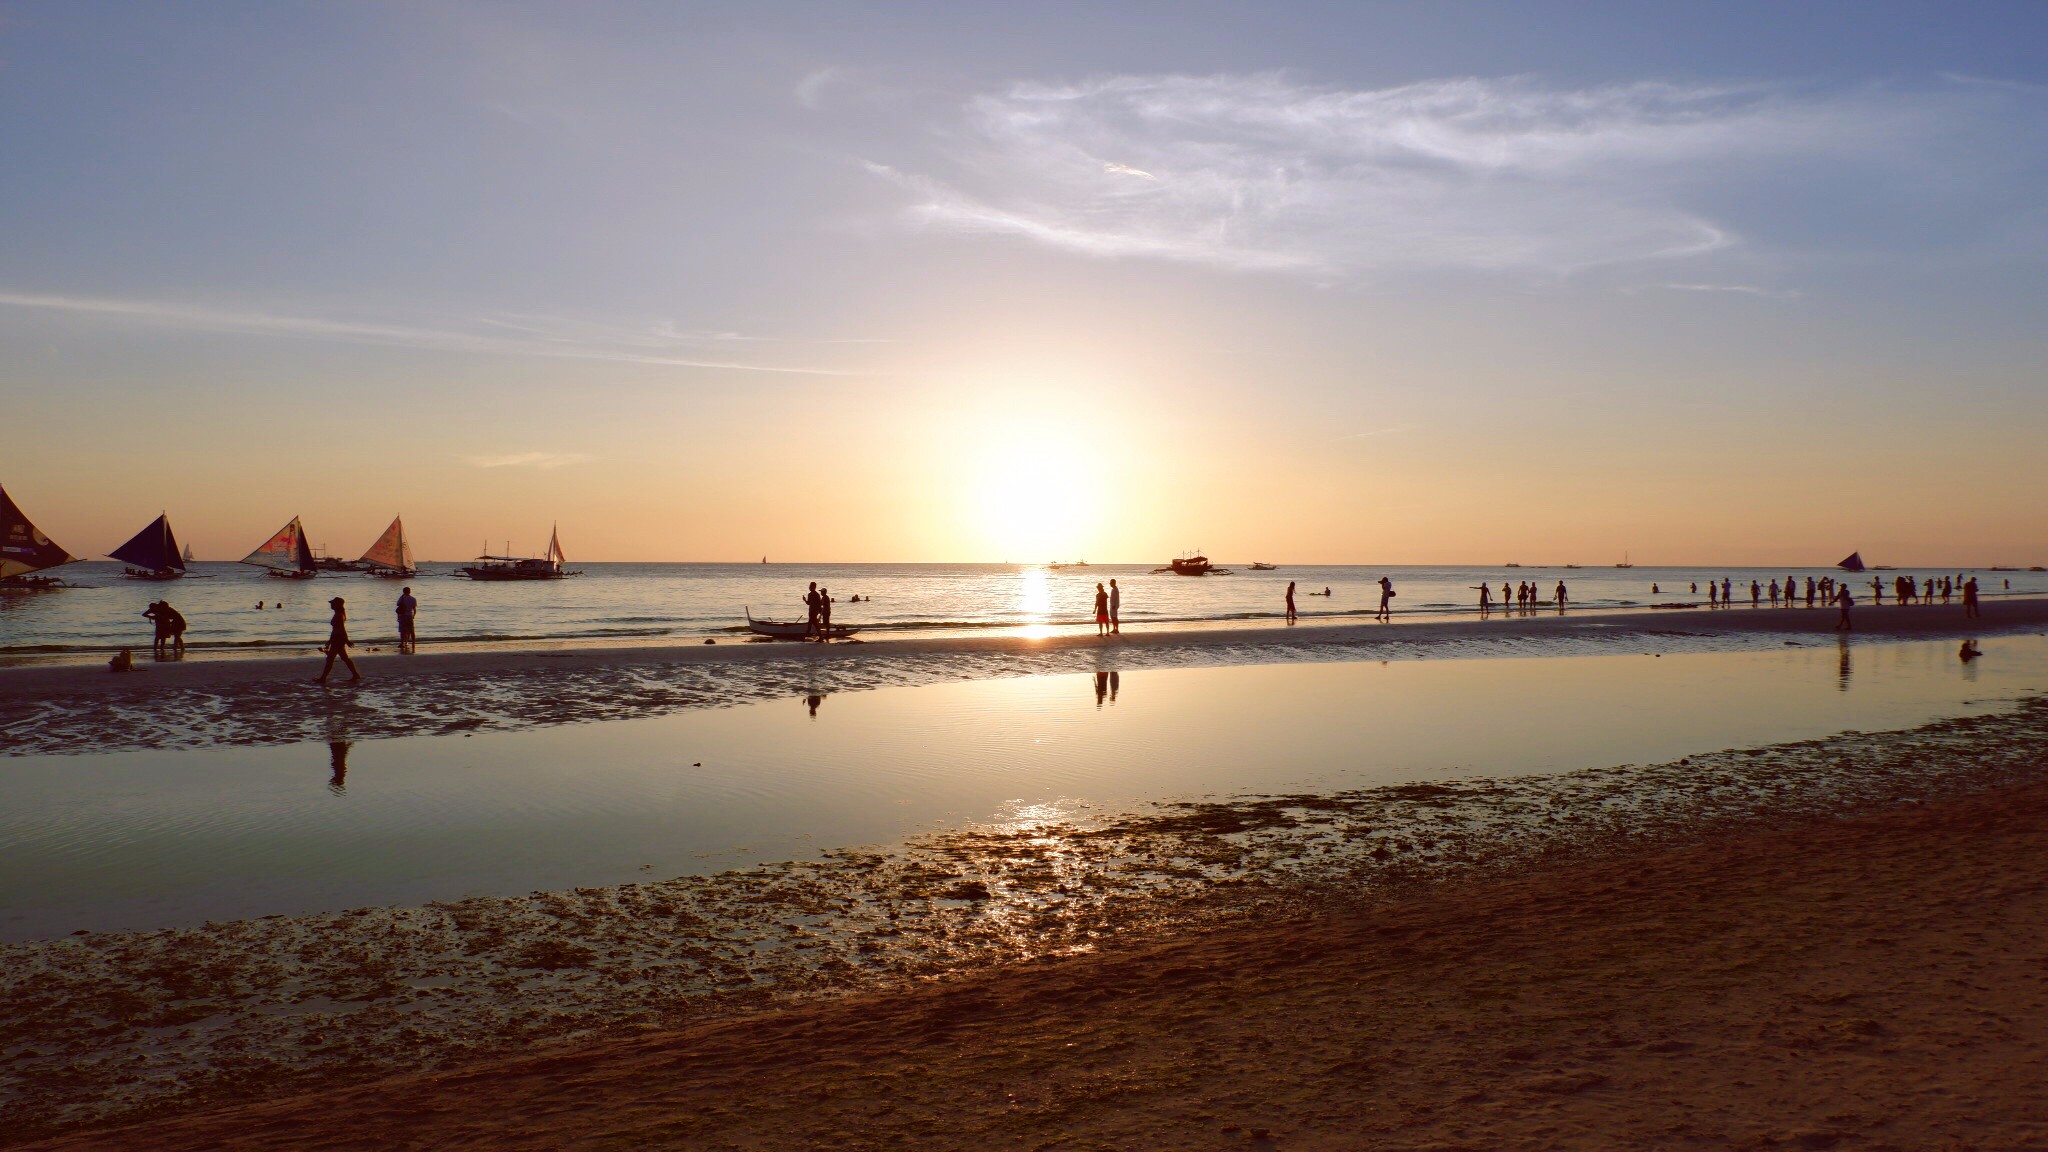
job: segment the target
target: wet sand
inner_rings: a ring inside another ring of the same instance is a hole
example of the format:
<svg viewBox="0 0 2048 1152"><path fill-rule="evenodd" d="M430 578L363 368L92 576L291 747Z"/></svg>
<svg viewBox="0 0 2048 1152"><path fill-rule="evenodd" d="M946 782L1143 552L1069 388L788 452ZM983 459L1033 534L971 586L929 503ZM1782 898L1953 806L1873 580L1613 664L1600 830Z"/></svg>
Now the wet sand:
<svg viewBox="0 0 2048 1152"><path fill-rule="evenodd" d="M2048 845L2048 703L1996 715L1569 775L1170 805L1097 824L950 833L905 848L662 883L12 946L0 951L0 993L15 1078L2 1113L15 1139L125 1113L158 1118L48 1148L745 1147L2019 1148L2048 1141L2048 1097L2036 1074L2048 1034L2048 888L2038 866Z"/></svg>
<svg viewBox="0 0 2048 1152"><path fill-rule="evenodd" d="M139 662L137 672L114 676L101 665L0 668L0 755L276 743L513 728L620 718L818 693L973 678L1201 664L1736 650L1764 645L1837 643L1833 609L1497 614L1490 619L1133 631L1105 640L1084 629L1052 635L897 639L824 645L743 642L643 647L361 654L364 682L351 685L341 668L327 685L310 684L320 657ZM1981 619L1966 620L1959 606L1858 607L1852 643L1991 635L2048 628L2048 598L2014 598L1989 602Z"/></svg>

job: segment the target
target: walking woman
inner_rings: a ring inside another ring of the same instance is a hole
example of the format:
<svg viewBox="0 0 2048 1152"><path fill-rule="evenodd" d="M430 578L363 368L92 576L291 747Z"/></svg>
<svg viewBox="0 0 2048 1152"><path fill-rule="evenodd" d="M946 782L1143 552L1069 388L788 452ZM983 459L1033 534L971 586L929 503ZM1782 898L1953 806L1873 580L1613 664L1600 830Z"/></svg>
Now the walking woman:
<svg viewBox="0 0 2048 1152"><path fill-rule="evenodd" d="M1297 616L1295 597L1296 585L1295 581L1290 581L1287 587L1285 595L1285 621L1291 624L1296 622Z"/></svg>
<svg viewBox="0 0 2048 1152"><path fill-rule="evenodd" d="M336 597L328 601L333 611L330 636L325 648L326 660L323 670L316 682L325 683L337 658L347 667L351 675L351 682L363 679L346 650L352 646L346 627L347 616L344 598Z"/></svg>

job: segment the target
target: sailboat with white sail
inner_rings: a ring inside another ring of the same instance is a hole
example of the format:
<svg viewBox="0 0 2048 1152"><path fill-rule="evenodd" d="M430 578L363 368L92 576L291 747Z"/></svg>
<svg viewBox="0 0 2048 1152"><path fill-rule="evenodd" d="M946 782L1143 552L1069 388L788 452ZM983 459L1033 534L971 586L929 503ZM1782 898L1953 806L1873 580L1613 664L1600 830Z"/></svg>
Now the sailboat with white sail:
<svg viewBox="0 0 2048 1152"><path fill-rule="evenodd" d="M36 575L45 570L80 560L57 545L38 529L0 487L0 589L21 589L38 590L66 586L60 577Z"/></svg>
<svg viewBox="0 0 2048 1152"><path fill-rule="evenodd" d="M300 518L296 517L240 562L266 569L266 576L287 579L311 579L318 573Z"/></svg>
<svg viewBox="0 0 2048 1152"><path fill-rule="evenodd" d="M463 574L474 580L505 581L551 580L582 574L565 570L566 556L560 544L558 527L552 530L547 552L543 558L523 558L506 555L492 555L487 553L478 557L479 564L462 567Z"/></svg>
<svg viewBox="0 0 2048 1152"><path fill-rule="evenodd" d="M133 579L160 581L179 579L186 575L186 564L166 513L161 515L125 543L107 555L124 563L124 576Z"/></svg>
<svg viewBox="0 0 2048 1152"><path fill-rule="evenodd" d="M377 577L392 578L410 578L418 575L411 548L405 536L401 517L395 517L387 529L355 563L355 567Z"/></svg>

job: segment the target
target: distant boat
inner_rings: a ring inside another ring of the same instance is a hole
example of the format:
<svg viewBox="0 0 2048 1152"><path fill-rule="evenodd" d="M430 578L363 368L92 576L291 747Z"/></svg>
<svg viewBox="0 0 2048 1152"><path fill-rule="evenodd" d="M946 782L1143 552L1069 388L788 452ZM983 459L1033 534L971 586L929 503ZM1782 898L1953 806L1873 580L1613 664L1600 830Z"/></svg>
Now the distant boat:
<svg viewBox="0 0 2048 1152"><path fill-rule="evenodd" d="M758 620L752 617L749 606L745 611L749 630L758 635L781 639L803 639L811 635L807 622L791 622ZM861 627L850 625L834 625L823 630L823 635L829 639L845 638L859 632Z"/></svg>
<svg viewBox="0 0 2048 1152"><path fill-rule="evenodd" d="M0 488L0 587L42 589L64 586L61 578L31 574L79 560L53 542L30 522L4 491Z"/></svg>
<svg viewBox="0 0 2048 1152"><path fill-rule="evenodd" d="M265 569L267 576L285 579L310 579L319 574L314 559L305 539L305 531L299 518L295 517L240 562Z"/></svg>
<svg viewBox="0 0 2048 1152"><path fill-rule="evenodd" d="M186 543L182 551L182 559L188 566L195 561L194 551L189 543Z"/></svg>
<svg viewBox="0 0 2048 1152"><path fill-rule="evenodd" d="M1263 562L1255 561L1249 565L1249 570L1256 571L1276 571L1278 566Z"/></svg>
<svg viewBox="0 0 2048 1152"><path fill-rule="evenodd" d="M409 578L417 575L412 551L405 537L401 518L396 516L385 531L355 563L356 568L384 578Z"/></svg>
<svg viewBox="0 0 2048 1152"><path fill-rule="evenodd" d="M558 528L551 530L551 540L546 554L540 558L526 558L485 554L476 558L482 563L463 567L462 572L472 580L507 581L553 580L581 574L565 570L566 557L559 542Z"/></svg>
<svg viewBox="0 0 2048 1152"><path fill-rule="evenodd" d="M1214 574L1230 574L1229 570L1216 568L1206 556L1197 554L1173 559L1166 568L1153 570L1157 572L1169 571L1175 574L1187 576L1204 576Z"/></svg>
<svg viewBox="0 0 2048 1152"><path fill-rule="evenodd" d="M1580 566L1575 564L1566 564L1561 567L1567 570L1576 570L1580 568Z"/></svg>
<svg viewBox="0 0 2048 1152"><path fill-rule="evenodd" d="M1507 568L1515 568L1517 569L1523 567L1518 563L1509 562L1503 566Z"/></svg>
<svg viewBox="0 0 2048 1152"><path fill-rule="evenodd" d="M165 514L161 514L152 523L108 555L124 563L124 574L127 578L162 581L182 578L187 572L177 540Z"/></svg>
<svg viewBox="0 0 2048 1152"><path fill-rule="evenodd" d="M1626 551L1624 561L1613 565L1618 569L1631 569L1633 566L1629 559L1628 553Z"/></svg>
<svg viewBox="0 0 2048 1152"><path fill-rule="evenodd" d="M1852 552L1849 556L1838 562L1837 567L1843 570L1851 572L1860 572L1865 570L1865 565L1860 556L1860 552Z"/></svg>

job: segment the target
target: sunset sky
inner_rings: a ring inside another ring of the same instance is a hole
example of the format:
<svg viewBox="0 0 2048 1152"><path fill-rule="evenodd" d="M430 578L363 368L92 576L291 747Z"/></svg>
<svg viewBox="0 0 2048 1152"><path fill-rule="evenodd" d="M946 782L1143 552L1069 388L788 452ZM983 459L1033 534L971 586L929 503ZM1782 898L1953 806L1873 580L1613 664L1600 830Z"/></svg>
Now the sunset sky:
<svg viewBox="0 0 2048 1152"><path fill-rule="evenodd" d="M63 546L97 557L164 509L205 559L236 559L297 514L316 543L354 555L401 511L423 560L544 546L553 521L575 560L1162 560L1185 549L1288 563L1829 563L1854 548L1878 564L2048 563L2048 4L1598 4L761 4L0 4L0 484Z"/></svg>

